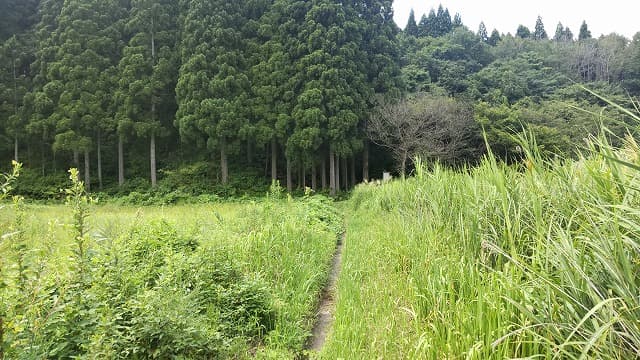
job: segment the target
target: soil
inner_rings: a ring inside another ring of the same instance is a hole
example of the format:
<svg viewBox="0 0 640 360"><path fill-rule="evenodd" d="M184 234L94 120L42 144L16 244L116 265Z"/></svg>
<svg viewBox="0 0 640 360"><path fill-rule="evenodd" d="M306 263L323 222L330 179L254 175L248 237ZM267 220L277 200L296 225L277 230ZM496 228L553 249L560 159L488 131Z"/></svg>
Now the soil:
<svg viewBox="0 0 640 360"><path fill-rule="evenodd" d="M343 233L338 239L327 284L323 290L316 315L316 322L312 331L312 335L309 341L308 350L315 352L319 352L322 348L326 340L329 331L334 321L336 285L341 269L343 244L344 244L346 234Z"/></svg>

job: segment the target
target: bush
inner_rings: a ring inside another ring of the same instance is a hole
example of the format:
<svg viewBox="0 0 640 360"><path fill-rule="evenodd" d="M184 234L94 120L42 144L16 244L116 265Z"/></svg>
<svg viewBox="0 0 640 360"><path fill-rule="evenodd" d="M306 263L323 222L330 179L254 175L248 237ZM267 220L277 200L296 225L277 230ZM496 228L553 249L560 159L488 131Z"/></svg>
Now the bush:
<svg viewBox="0 0 640 360"><path fill-rule="evenodd" d="M271 293L263 279L243 273L224 249L202 248L194 237L183 235L173 226L164 220L136 226L113 241L109 241L89 252L84 274L77 276L72 273L63 278L49 277L40 281L45 288L36 294L29 305L13 304L10 312L12 316L9 358L23 353L35 358L99 357L128 359L161 358L184 358L205 359L225 357L246 352L250 344L256 343L274 327L275 312Z"/></svg>

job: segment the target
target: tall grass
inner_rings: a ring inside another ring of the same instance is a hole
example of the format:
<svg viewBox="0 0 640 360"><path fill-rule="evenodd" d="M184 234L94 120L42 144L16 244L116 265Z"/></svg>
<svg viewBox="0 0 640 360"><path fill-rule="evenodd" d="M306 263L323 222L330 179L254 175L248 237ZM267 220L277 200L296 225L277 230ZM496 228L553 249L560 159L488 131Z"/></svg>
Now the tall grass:
<svg viewBox="0 0 640 360"><path fill-rule="evenodd" d="M294 358L301 355L312 326L317 299L326 279L338 232L341 228L341 218L328 200L321 197L308 197L298 200L282 198L276 194L260 202L136 208L132 207L91 205L77 181L68 191L68 206L21 205L25 212L10 211L0 213L0 225L20 224L26 250L24 257L28 276L24 288L20 288L20 275L16 266L20 257L9 241L0 243L3 263L13 265L2 275L8 286L0 290L6 312L5 333L0 346L6 359L76 357L99 358Z"/></svg>
<svg viewBox="0 0 640 360"><path fill-rule="evenodd" d="M477 168L454 171L437 166L417 166L415 177L381 186L361 186L353 193L343 260L344 268L338 283L338 301L335 326L325 350L320 356L326 358L467 358L471 359L536 358L580 359L584 358L621 359L637 358L640 351L640 161L640 149L631 136L623 149L613 149L607 139L610 135L604 130L600 137L591 139L581 158L576 161L542 159L532 138L525 136L519 140L526 156L520 165L506 167L489 156Z"/></svg>

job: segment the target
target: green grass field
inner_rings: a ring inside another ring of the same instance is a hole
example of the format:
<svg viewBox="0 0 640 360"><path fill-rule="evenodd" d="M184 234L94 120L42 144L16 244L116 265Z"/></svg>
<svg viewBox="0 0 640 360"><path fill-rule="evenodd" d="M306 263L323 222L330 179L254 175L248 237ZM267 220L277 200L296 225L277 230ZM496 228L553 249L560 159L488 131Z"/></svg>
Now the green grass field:
<svg viewBox="0 0 640 360"><path fill-rule="evenodd" d="M633 359L640 353L640 230L640 164L638 147L632 140L623 151L613 152L603 143L587 157L575 162L545 162L532 152L521 166L508 167L487 159L479 167L466 171L452 171L436 167L428 171L420 167L414 178L378 186L360 186L350 199L342 273L338 281L336 323L321 356L327 359L346 358L485 359L523 358L590 359Z"/></svg>
<svg viewBox="0 0 640 360"><path fill-rule="evenodd" d="M9 206L0 211L0 224L5 234L19 227L23 232L4 238L1 244L3 278L8 286L3 290L4 340L3 348L6 358L58 358L78 355L89 358L189 358L249 357L292 358L302 354L313 323L314 310L326 279L337 236L341 229L341 218L329 202L317 197L298 200L267 199L258 203L197 205L141 208L105 205L89 206L84 260L78 259L77 245L73 235L73 209L69 206L25 205L22 209Z"/></svg>

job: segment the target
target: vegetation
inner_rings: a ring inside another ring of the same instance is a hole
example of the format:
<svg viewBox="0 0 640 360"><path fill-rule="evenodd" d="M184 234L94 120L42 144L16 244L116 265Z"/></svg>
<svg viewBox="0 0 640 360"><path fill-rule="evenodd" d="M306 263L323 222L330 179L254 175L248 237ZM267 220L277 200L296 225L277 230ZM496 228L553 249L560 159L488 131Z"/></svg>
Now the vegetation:
<svg viewBox="0 0 640 360"><path fill-rule="evenodd" d="M14 163L0 178L0 359L67 358L145 359L152 358L445 358L500 359L506 358L631 359L640 354L640 214L640 148L637 131L640 120L640 32L631 41L615 33L594 38L585 21L575 34L559 22L552 37L539 15L532 30L523 24L506 35L481 23L475 33L442 5L419 18L412 12L404 31L393 23L392 0L349 2L286 0L216 1L194 0L13 0L0 3L0 12L11 19L0 22L0 164ZM333 328L321 353L306 350L321 289L326 283L337 237L346 231ZM369 183L369 176L394 167L403 180ZM350 196L339 208L332 201Z"/></svg>
<svg viewBox="0 0 640 360"><path fill-rule="evenodd" d="M483 128L490 135L487 140L501 158L511 161L518 158L510 135L519 133L524 125L532 125L541 147L560 156L574 156L575 144L582 144L583 132L596 133L595 118L574 108L592 110L603 105L599 99L576 91L576 84L586 84L620 103L640 93L638 64L639 42L614 34L593 38L585 21L577 34L559 23L552 38L539 16L530 30L522 24L513 35L480 25L476 33L442 5L417 19L414 13L403 31L394 24L391 0L339 4L329 1L257 0L240 3L166 0L107 1L11 0L2 5L8 20L0 28L0 163L7 164L12 159L24 162L24 180L16 192L34 199L56 197L70 167L77 167L88 190L111 194L135 191L149 198L163 192L166 176L198 167L205 174L206 186L201 182L181 184L187 194L211 194L224 198L249 192L242 184L261 184L256 193L264 193L272 180L280 180L290 192L307 186L334 194L393 167L402 172L401 160L369 136L368 125L383 105L406 102L424 92L438 104L451 101L475 108L472 124L460 136L470 139L481 137ZM472 141L457 150L424 154L448 164L476 164L485 151ZM620 137L624 127L607 125Z"/></svg>
<svg viewBox="0 0 640 360"><path fill-rule="evenodd" d="M622 150L614 150L608 142L606 129L598 138L592 137L577 161L551 160L543 156L530 135L518 139L525 155L518 165L508 166L487 156L478 167L460 172L433 165L417 164L415 177L381 186L359 185L350 200L346 246L343 255L344 270L338 282L338 302L334 330L322 354L322 358L347 358L378 357L503 359L536 357L577 359L582 358L618 359L635 358L640 348L637 274L640 224L637 213L639 156L640 149L632 137L627 137Z"/></svg>
<svg viewBox="0 0 640 360"><path fill-rule="evenodd" d="M3 331L0 346L6 358L64 358L78 356L109 358L241 358L253 356L277 358L292 358L301 354L313 323L313 311L326 278L337 235L342 229L341 218L325 197L317 196L299 200L283 199L278 186L263 202L231 205L194 205L164 208L136 208L92 205L75 170L71 170L72 185L67 191L69 216L61 216L61 205L52 206L14 205L12 211L0 214L2 230L9 229L0 244L3 263L2 280L7 286L1 288Z"/></svg>

